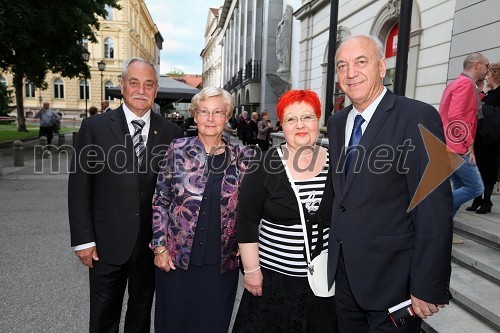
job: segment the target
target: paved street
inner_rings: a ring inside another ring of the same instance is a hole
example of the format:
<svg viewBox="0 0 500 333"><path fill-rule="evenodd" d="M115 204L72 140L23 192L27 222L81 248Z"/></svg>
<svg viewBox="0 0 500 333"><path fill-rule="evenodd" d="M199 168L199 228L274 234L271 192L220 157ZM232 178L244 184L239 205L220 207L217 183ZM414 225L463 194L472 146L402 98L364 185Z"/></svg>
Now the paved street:
<svg viewBox="0 0 500 333"><path fill-rule="evenodd" d="M0 196L1 200L0 213L0 268L0 332L87 332L88 304L88 292L87 271L74 256L70 249L68 217L67 210L67 171L65 167L60 173L50 174L47 169L43 174L34 174L35 159L31 148L25 150L25 167L14 168L10 148L0 149L2 155L3 177L0 181Z"/></svg>
<svg viewBox="0 0 500 333"><path fill-rule="evenodd" d="M77 260L70 247L67 202L68 153L53 154L51 158L43 159L33 154L33 146L37 140L25 142L25 167L13 167L12 146L0 146L0 163L3 175L0 179L0 288L0 332L16 333L21 332L79 333L88 331L88 270ZM494 211L490 214L483 216L461 210L455 221L455 231L465 239L465 244L453 247L454 265L450 289L458 303L453 303L439 315L428 320L426 325L433 327L433 332L493 332L485 323L485 318L496 323L498 315L498 284L493 283L500 278L498 260L500 215L497 210L500 205L500 195L493 195ZM71 135L67 133L64 152L71 151ZM483 315L485 317L478 319L466 311ZM241 280L236 305L241 297L242 287ZM471 275L475 268L483 273L477 275ZM493 244L491 249L484 244ZM468 271L463 268L473 269Z"/></svg>
<svg viewBox="0 0 500 333"><path fill-rule="evenodd" d="M73 254L70 245L67 205L67 191L68 163L67 154L53 154L51 159L43 159L33 154L33 147L37 140L25 142L24 154L25 158L25 167L13 167L12 147L0 148L3 175L0 179L0 268L0 332L51 332L78 333L87 332L89 295L88 286L88 271ZM66 143L71 144L71 134L66 134ZM59 155L61 163L56 163ZM60 171L55 167L61 165ZM71 148L68 144L66 152ZM53 143L58 144L57 138Z"/></svg>

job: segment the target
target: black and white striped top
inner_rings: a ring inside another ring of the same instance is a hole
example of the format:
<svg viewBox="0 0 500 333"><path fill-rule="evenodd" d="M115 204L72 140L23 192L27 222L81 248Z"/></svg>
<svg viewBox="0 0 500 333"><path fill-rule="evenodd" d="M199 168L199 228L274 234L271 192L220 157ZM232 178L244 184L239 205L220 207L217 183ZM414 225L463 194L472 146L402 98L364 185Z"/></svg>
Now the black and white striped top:
<svg viewBox="0 0 500 333"><path fill-rule="evenodd" d="M302 225L300 223L289 226L272 223L262 218L259 236L259 257L261 266L278 272L287 275L301 277L307 277L307 266L305 256L304 241ZM328 158L321 172L316 176L307 180L295 181L304 210L313 213L318 210L324 191L324 186L329 168L329 163ZM317 240L318 230L318 225L313 225L312 233L313 235L312 243L314 248ZM324 238L323 236L324 250L328 245L328 233L329 229L325 227Z"/></svg>

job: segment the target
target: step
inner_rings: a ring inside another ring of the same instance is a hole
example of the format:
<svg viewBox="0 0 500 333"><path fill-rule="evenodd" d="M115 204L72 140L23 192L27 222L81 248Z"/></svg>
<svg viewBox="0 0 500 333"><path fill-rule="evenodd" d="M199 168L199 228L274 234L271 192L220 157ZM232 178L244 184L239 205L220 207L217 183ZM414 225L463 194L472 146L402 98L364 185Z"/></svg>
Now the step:
<svg viewBox="0 0 500 333"><path fill-rule="evenodd" d="M421 327L422 330L427 333L493 333L498 331L489 326L474 316L457 303L451 301L449 305L442 309L436 314L424 320Z"/></svg>
<svg viewBox="0 0 500 333"><path fill-rule="evenodd" d="M500 285L493 282L477 274L470 270L455 263L452 263L452 271L450 285L450 290L455 302L460 304L469 311L473 312L477 316L485 319L485 322L491 324L495 329L500 330L500 313L498 310L500 307Z"/></svg>
<svg viewBox="0 0 500 333"><path fill-rule="evenodd" d="M497 214L484 214L486 215L466 212L462 212L457 214L454 220L454 231L472 238L496 248L500 249L500 216Z"/></svg>
<svg viewBox="0 0 500 333"><path fill-rule="evenodd" d="M471 269L479 271L483 275L494 282L500 285L500 251L470 239L466 238L462 238L465 242L462 244L454 244L452 248L452 260Z"/></svg>

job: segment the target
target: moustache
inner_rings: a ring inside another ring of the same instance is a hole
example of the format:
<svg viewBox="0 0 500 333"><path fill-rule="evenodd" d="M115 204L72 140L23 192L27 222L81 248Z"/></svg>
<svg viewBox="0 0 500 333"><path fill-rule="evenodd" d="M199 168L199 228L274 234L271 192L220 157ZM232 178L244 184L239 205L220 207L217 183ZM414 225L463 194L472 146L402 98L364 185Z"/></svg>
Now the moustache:
<svg viewBox="0 0 500 333"><path fill-rule="evenodd" d="M146 95L135 95L131 97L133 98L131 99L138 99L142 100L149 101L149 97Z"/></svg>

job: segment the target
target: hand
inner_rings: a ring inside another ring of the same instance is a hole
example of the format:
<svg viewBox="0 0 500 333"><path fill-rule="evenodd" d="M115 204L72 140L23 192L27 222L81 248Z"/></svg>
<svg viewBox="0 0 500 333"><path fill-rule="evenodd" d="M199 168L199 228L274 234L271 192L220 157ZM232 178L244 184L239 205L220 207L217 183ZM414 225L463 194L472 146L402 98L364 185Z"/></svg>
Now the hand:
<svg viewBox="0 0 500 333"><path fill-rule="evenodd" d="M245 273L244 276L244 285L247 290L253 295L256 296L262 296L263 275L260 269L257 269L259 270L249 273Z"/></svg>
<svg viewBox="0 0 500 333"><path fill-rule="evenodd" d="M84 265L90 268L94 268L93 267L92 259L96 261L100 260L99 259L98 254L97 256L96 246L95 246L81 250L75 251L75 253L79 258Z"/></svg>
<svg viewBox="0 0 500 333"><path fill-rule="evenodd" d="M164 251L163 253L156 255L155 254L154 263L159 269L166 271L164 272L169 272L171 268L172 269L175 270L176 268L171 257L168 252L169 251ZM164 249L166 247L156 247L153 252L158 252Z"/></svg>
<svg viewBox="0 0 500 333"><path fill-rule="evenodd" d="M468 163L471 164L476 165L476 161L474 152L474 148L472 144L471 146L468 147L467 152L463 155L465 156L469 156L469 160Z"/></svg>
<svg viewBox="0 0 500 333"><path fill-rule="evenodd" d="M443 308L446 306L443 304L436 304L428 303L415 297L412 294L411 297L412 307L415 314L422 319L426 319L428 317L426 316L431 316L439 311L439 308Z"/></svg>

